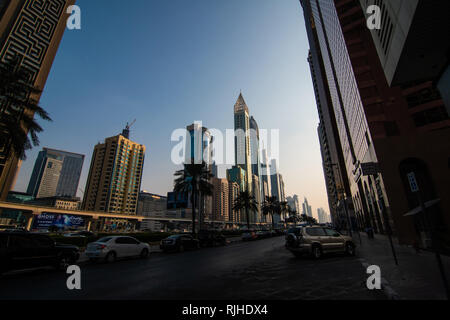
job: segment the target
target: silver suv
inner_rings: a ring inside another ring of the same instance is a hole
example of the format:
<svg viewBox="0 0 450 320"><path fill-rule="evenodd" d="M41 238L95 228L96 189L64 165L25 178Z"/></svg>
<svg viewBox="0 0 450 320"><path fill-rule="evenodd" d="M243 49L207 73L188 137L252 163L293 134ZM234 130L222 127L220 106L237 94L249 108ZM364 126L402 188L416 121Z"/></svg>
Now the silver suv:
<svg viewBox="0 0 450 320"><path fill-rule="evenodd" d="M296 256L301 256L305 254L309 254L318 260L323 254L335 252L346 253L351 256L355 256L355 245L351 237L345 236L330 228L318 226L300 226L298 227L290 228L287 233L285 247Z"/></svg>

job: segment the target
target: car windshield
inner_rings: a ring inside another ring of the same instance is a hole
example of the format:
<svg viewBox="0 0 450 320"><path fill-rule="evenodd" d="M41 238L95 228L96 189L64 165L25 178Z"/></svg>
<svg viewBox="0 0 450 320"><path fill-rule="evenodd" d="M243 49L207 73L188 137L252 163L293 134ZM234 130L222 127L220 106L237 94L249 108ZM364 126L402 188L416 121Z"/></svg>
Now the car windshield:
<svg viewBox="0 0 450 320"><path fill-rule="evenodd" d="M105 243L111 240L113 238L111 237L106 237L102 238L96 241L98 242Z"/></svg>
<svg viewBox="0 0 450 320"><path fill-rule="evenodd" d="M306 231L308 235L313 236L325 236L326 234L323 228L306 228Z"/></svg>

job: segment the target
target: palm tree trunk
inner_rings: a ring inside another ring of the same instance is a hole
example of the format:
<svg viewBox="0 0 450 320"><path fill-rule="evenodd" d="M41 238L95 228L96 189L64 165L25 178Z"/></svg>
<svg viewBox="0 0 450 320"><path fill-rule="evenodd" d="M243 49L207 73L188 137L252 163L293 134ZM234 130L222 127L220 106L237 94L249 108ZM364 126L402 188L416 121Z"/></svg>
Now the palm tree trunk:
<svg viewBox="0 0 450 320"><path fill-rule="evenodd" d="M249 214L248 207L246 207L246 211L247 225L249 231L250 229L250 223Z"/></svg>
<svg viewBox="0 0 450 320"><path fill-rule="evenodd" d="M274 216L272 212L271 216L272 228L274 231L275 227L274 220Z"/></svg>

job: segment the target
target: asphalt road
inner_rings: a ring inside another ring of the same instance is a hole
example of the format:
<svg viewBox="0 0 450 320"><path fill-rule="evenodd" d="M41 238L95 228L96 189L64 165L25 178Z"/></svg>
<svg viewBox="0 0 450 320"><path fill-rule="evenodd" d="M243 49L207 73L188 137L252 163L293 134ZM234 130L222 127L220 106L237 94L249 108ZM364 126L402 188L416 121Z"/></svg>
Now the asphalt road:
<svg viewBox="0 0 450 320"><path fill-rule="evenodd" d="M224 247L210 248L171 254L153 254L146 260L134 259L120 261L110 264L101 263L81 265L82 275L82 290L68 290L66 286L67 275L63 272L58 272L51 270L42 270L6 275L0 279L0 299L143 299L158 300L163 299L184 300L261 299L265 300L278 299L288 300L307 299L354 299L363 300L386 299L382 291L369 291L365 284L368 276L357 257L348 257L341 255L328 256L316 261L309 258L296 258L284 248L284 237L278 237L269 239L243 243L238 243Z"/></svg>

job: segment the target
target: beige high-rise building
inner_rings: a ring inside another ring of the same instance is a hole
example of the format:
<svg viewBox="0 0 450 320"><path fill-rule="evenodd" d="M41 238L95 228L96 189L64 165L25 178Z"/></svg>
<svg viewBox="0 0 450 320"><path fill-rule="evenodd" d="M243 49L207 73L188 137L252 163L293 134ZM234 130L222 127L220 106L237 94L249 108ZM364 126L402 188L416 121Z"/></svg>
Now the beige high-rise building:
<svg viewBox="0 0 450 320"><path fill-rule="evenodd" d="M42 177L42 182L39 187L36 198L42 198L55 196L59 179L63 164L63 160L55 159L48 158L45 165L44 170Z"/></svg>
<svg viewBox="0 0 450 320"><path fill-rule="evenodd" d="M211 181L214 187L213 194L213 212L212 219L218 221L228 221L229 217L229 183L227 179L212 178Z"/></svg>
<svg viewBox="0 0 450 320"><path fill-rule="evenodd" d="M125 129L122 134L105 139L105 142L95 146L83 201L83 209L90 211L100 211L132 215L136 215L138 199L142 176L144 162L145 146L132 141L128 139L128 133Z"/></svg>
<svg viewBox="0 0 450 320"><path fill-rule="evenodd" d="M237 223L241 221L241 212L239 211L234 211L233 208L235 200L239 195L240 191L240 187L238 183L232 181L228 181L229 185L229 198L228 196L229 204L229 219L228 221L232 222Z"/></svg>

